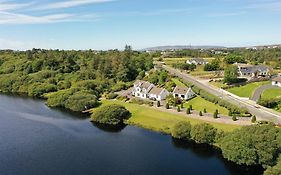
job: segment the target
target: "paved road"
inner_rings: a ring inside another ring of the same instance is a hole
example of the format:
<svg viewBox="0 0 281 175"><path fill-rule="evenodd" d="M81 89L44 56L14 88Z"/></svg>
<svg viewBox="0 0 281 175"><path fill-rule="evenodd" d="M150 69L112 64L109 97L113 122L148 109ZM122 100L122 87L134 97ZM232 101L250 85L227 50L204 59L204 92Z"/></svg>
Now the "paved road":
<svg viewBox="0 0 281 175"><path fill-rule="evenodd" d="M250 100L240 99L225 93L225 91L219 88L212 86L208 84L205 84L199 81L198 80L197 78L181 72L168 66L164 65L163 64L163 68L172 74L173 74L181 78L186 81L190 82L196 86L206 91L219 97L236 105L242 108L242 107L246 107L250 113L257 116L258 119L266 120L271 121L277 123L281 123L281 113L275 111L256 104L255 103L254 101Z"/></svg>
<svg viewBox="0 0 281 175"><path fill-rule="evenodd" d="M255 90L255 91L251 99L252 100L257 102L260 98L261 95L265 90L277 87L270 84L267 85L265 85L261 86Z"/></svg>

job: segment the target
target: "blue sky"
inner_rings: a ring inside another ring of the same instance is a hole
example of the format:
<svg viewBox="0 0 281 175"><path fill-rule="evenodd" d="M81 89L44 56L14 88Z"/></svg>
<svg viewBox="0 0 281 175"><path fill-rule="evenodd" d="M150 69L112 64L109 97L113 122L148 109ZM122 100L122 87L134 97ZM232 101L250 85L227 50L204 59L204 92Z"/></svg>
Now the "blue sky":
<svg viewBox="0 0 281 175"><path fill-rule="evenodd" d="M21 50L35 48L82 49L121 49L127 44L132 45L134 49L139 49L152 46L169 45L212 45L235 46L243 46L267 44L281 44L281 0L58 0L42 0L38 1L32 0L0 0L0 49L19 49Z"/></svg>

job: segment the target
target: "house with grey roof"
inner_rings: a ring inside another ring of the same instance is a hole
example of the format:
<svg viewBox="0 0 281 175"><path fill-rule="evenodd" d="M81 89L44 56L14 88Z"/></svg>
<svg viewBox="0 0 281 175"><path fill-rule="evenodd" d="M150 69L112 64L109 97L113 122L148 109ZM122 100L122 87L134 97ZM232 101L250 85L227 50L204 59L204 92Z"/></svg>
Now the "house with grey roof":
<svg viewBox="0 0 281 175"><path fill-rule="evenodd" d="M202 58L192 58L186 61L187 64L204 65L209 63L208 62Z"/></svg>
<svg viewBox="0 0 281 175"><path fill-rule="evenodd" d="M272 80L272 85L276 86L281 87L281 77L280 76L273 79Z"/></svg>
<svg viewBox="0 0 281 175"><path fill-rule="evenodd" d="M194 96L195 94L192 90L191 88L187 88L176 86L173 91L172 93L174 97L174 98L178 98L176 97L183 99L181 100L186 100Z"/></svg>
<svg viewBox="0 0 281 175"><path fill-rule="evenodd" d="M132 90L132 95L139 98L145 99L149 98L149 92L154 86L153 84L146 81L138 80L134 83L134 86Z"/></svg>
<svg viewBox="0 0 281 175"><path fill-rule="evenodd" d="M265 77L270 75L270 70L267 66L263 65L255 65L243 64L235 63L236 66L237 64L238 69L238 73L240 78L248 78L246 79L260 77Z"/></svg>
<svg viewBox="0 0 281 175"><path fill-rule="evenodd" d="M146 81L138 80L134 83L134 87L132 89L132 95L139 98L146 99L156 100L160 101L165 99L169 94L169 93L165 88L161 88L157 87L153 84Z"/></svg>
<svg viewBox="0 0 281 175"><path fill-rule="evenodd" d="M164 88L153 87L149 92L149 99L154 100L160 101L166 99L166 98L170 93Z"/></svg>

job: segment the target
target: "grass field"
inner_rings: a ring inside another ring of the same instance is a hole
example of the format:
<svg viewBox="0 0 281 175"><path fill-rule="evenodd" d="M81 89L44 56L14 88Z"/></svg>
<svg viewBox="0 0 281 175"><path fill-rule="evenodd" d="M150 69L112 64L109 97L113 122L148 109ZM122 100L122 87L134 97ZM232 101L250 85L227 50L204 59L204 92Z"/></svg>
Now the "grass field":
<svg viewBox="0 0 281 175"><path fill-rule="evenodd" d="M176 86L185 88L188 87L176 78L172 78L172 80L176 85Z"/></svg>
<svg viewBox="0 0 281 175"><path fill-rule="evenodd" d="M281 88L275 87L277 88L268 89L263 92L261 98L264 99L270 99L274 98L281 97Z"/></svg>
<svg viewBox="0 0 281 175"><path fill-rule="evenodd" d="M268 81L261 81L263 82L258 82L250 83L244 86L236 87L228 89L226 90L238 96L243 97L248 97L250 98L256 89L257 88L263 85L271 83Z"/></svg>
<svg viewBox="0 0 281 175"><path fill-rule="evenodd" d="M207 111L207 112L212 114L213 113L218 109L219 113L224 115L228 115L228 109L227 109L216 104L210 102L206 100L199 96L197 97L196 97L190 100L183 105L187 108L190 106L188 105L192 105L192 108L196 110L197 111L202 111L203 113L204 109L204 107Z"/></svg>
<svg viewBox="0 0 281 175"><path fill-rule="evenodd" d="M209 83L212 84L214 86L221 88L227 87L227 84L222 83L224 82L218 81L220 82L216 81L218 82L213 81Z"/></svg>
<svg viewBox="0 0 281 175"><path fill-rule="evenodd" d="M182 121L189 121L192 125L202 123L209 123L211 124L218 129L221 130L228 132L241 127L241 126L237 125L233 125L217 123L203 121L203 120L188 118L181 115L168 113L156 110L151 107L143 105L134 104L116 100L103 100L102 103L102 107L103 105L114 104L120 104L124 106L132 113L132 117L129 119L128 123L134 125L159 132L170 133L170 130L177 122ZM94 112L95 108L93 111Z"/></svg>

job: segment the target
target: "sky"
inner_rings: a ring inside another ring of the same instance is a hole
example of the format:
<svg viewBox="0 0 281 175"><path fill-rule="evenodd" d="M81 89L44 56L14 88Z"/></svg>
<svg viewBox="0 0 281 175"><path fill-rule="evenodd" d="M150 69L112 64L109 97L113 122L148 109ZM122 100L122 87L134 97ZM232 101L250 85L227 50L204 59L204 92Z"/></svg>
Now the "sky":
<svg viewBox="0 0 281 175"><path fill-rule="evenodd" d="M281 44L281 0L55 0L0 0L0 49L8 49L23 50L35 48L54 49L92 49L97 50L118 49L122 49L126 44L130 45L135 49L140 49L148 47L170 45L211 45L235 47L238 46L248 46L268 44Z"/></svg>

